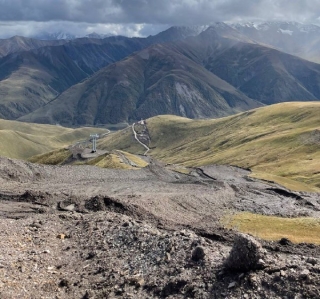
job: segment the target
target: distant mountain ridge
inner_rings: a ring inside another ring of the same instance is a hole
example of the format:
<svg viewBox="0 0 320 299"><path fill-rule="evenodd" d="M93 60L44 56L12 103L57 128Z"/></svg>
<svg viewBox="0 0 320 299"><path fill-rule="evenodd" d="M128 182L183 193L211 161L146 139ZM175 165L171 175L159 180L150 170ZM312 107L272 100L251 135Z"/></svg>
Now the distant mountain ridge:
<svg viewBox="0 0 320 299"><path fill-rule="evenodd" d="M161 114L173 114L193 118L206 118L223 116L252 108L258 107L261 103L270 104L287 101L316 100L320 97L320 65L263 46L246 37L228 25L222 23L210 27L196 36L165 44L152 46L128 57L123 60L101 70L91 78L67 90L49 104L19 119L25 121L45 123L59 123L64 125L73 126L89 124L93 125L107 123L128 122Z"/></svg>
<svg viewBox="0 0 320 299"><path fill-rule="evenodd" d="M66 40L50 41L44 41L31 38L28 38L20 36L15 36L8 39L0 39L0 58L8 55L14 53L31 50L43 47L52 46L57 46L65 44L67 42Z"/></svg>
<svg viewBox="0 0 320 299"><path fill-rule="evenodd" d="M290 54L294 55L316 62L320 62L320 26L309 24L304 24L296 22L272 21L274 22L251 22L230 24L231 27L250 38L265 45L271 46Z"/></svg>
<svg viewBox="0 0 320 299"><path fill-rule="evenodd" d="M103 67L120 60L135 52L143 49L155 43L168 42L185 37L187 33L184 29L183 33L177 28L171 28L157 36L151 36L147 38L129 38L121 36L113 36L102 39L90 38L81 38L73 40L43 41L21 37L15 37L5 40L0 40L0 117L7 119L16 119L37 109L55 98L66 89L92 75Z"/></svg>
<svg viewBox="0 0 320 299"><path fill-rule="evenodd" d="M108 33L103 34L99 34L95 32L92 32L88 34L83 33L85 34L76 35L68 32L62 31L59 31L51 33L47 32L42 32L38 34L30 36L30 38L32 38L42 40L73 40L78 38L82 38L86 37L91 38L101 39L115 35Z"/></svg>
<svg viewBox="0 0 320 299"><path fill-rule="evenodd" d="M155 45L130 56L121 61L104 68L85 81L70 88L53 101L30 114L19 119L24 121L42 123L57 123L68 126L77 126L86 124L95 125L110 123L130 122L144 118L161 114L173 114L193 118L202 118L219 117L261 106L258 102L251 99L200 65L173 49L168 45Z"/></svg>
<svg viewBox="0 0 320 299"><path fill-rule="evenodd" d="M47 41L16 37L0 41L0 117L32 122L57 123L72 126L87 124L91 125L108 123L127 122L160 114L173 114L194 118L219 117L253 108L263 104L269 104L287 101L316 101L320 99L320 65L282 52L275 46L259 40L251 31L259 37L265 32L271 35L270 27L278 35L291 37L296 35L293 27L287 26L294 26L303 33L307 28L293 24L263 24L244 27L219 22L207 27L196 27L175 26L157 35L144 38L130 38L122 36L112 36L101 39L87 37L70 40Z"/></svg>

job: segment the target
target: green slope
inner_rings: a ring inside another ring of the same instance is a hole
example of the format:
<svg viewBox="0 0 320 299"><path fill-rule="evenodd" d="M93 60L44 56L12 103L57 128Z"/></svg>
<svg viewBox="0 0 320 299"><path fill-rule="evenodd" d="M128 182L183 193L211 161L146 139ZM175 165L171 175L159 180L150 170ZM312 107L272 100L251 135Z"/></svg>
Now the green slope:
<svg viewBox="0 0 320 299"><path fill-rule="evenodd" d="M169 163L178 163L188 166L195 166L206 165L214 163L235 165L252 169L254 176L278 182L292 189L309 191L314 190L319 190L320 184L320 102L309 102L303 103L297 102L295 103L284 103L256 109L233 116L212 120L193 120L172 116L159 116L146 120L151 139L150 145L152 149L149 154ZM103 141L100 146L106 149L118 148L133 152L144 152L132 141L132 134L130 130L125 130L111 135Z"/></svg>
<svg viewBox="0 0 320 299"><path fill-rule="evenodd" d="M28 159L30 162L34 163L52 165L61 165L65 164L72 165L91 165L98 166L103 168L126 169L139 169L144 167L148 165L141 157L122 151L115 150L115 151L103 153L89 158L83 158L80 160L72 157L74 156L69 149L62 148L45 153L44 154L36 155Z"/></svg>
<svg viewBox="0 0 320 299"><path fill-rule="evenodd" d="M72 129L59 126L47 125L31 124L14 121L4 120L0 120L0 155L11 158L26 159L32 156L48 152L61 147L67 146L81 139L88 139L90 134L97 133L106 133L107 129L87 128Z"/></svg>

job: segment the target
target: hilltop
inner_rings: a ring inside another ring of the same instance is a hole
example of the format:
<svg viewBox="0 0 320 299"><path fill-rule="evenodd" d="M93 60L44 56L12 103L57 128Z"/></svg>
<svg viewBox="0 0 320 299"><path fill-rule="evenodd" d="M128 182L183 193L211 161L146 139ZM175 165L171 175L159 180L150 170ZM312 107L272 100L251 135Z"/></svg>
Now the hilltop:
<svg viewBox="0 0 320 299"><path fill-rule="evenodd" d="M320 156L319 152L320 140L320 103L315 102L299 103L284 103L256 109L225 118L206 120L194 120L173 116L159 116L151 118L146 121L150 138L149 146L151 150L148 154L167 163L174 163L186 166L197 166L213 164L229 164L251 169L255 176L269 180L274 180L293 189L302 190L317 190L320 186ZM131 129L112 134L102 141L99 146L104 149L116 148L135 153L144 153L144 147L132 143Z"/></svg>

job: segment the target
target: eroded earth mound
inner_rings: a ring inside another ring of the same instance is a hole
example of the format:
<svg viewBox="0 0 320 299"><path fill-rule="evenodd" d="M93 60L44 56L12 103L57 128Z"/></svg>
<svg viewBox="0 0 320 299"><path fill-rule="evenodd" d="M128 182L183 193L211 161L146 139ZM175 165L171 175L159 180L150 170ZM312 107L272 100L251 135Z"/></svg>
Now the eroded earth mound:
<svg viewBox="0 0 320 299"><path fill-rule="evenodd" d="M303 215L319 217L320 199L318 194L292 192L280 186L250 178L248 170L227 166L210 166L192 169L189 175L173 171L153 159L147 168L136 170L114 170L88 166L47 166L0 158L0 223L1 227L0 248L0 298L320 298L320 247L312 244L292 244L287 238L276 242L257 240L222 227L221 219L225 214L234 211L249 211L263 214L284 216ZM231 252L239 248L244 254L249 243L257 249L257 267L230 267Z"/></svg>

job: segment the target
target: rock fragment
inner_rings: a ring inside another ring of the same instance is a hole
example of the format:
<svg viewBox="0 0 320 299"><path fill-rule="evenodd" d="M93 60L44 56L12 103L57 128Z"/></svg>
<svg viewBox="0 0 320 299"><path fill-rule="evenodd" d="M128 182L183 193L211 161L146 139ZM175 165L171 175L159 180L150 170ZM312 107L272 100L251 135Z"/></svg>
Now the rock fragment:
<svg viewBox="0 0 320 299"><path fill-rule="evenodd" d="M317 259L310 257L305 261L308 263L313 265L313 266L317 264Z"/></svg>
<svg viewBox="0 0 320 299"><path fill-rule="evenodd" d="M238 234L235 238L233 247L228 258L225 263L225 267L230 270L242 271L246 271L260 269L264 267L264 262L262 263L264 256L264 252L262 247L260 243L251 236L244 234Z"/></svg>
<svg viewBox="0 0 320 299"><path fill-rule="evenodd" d="M230 283L229 282L228 289L233 288L235 287L237 283L234 281Z"/></svg>
<svg viewBox="0 0 320 299"><path fill-rule="evenodd" d="M205 255L205 253L203 247L199 246L197 246L192 252L192 260L197 262L204 259Z"/></svg>
<svg viewBox="0 0 320 299"><path fill-rule="evenodd" d="M62 279L59 283L59 287L62 287L60 288L64 287L68 287L69 285L69 281L66 279Z"/></svg>
<svg viewBox="0 0 320 299"><path fill-rule="evenodd" d="M303 269L305 270L301 271L300 276L301 279L307 280L309 277L310 271L307 269Z"/></svg>
<svg viewBox="0 0 320 299"><path fill-rule="evenodd" d="M65 239L66 235L64 234L59 234L58 233L57 238L62 240Z"/></svg>

